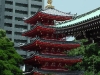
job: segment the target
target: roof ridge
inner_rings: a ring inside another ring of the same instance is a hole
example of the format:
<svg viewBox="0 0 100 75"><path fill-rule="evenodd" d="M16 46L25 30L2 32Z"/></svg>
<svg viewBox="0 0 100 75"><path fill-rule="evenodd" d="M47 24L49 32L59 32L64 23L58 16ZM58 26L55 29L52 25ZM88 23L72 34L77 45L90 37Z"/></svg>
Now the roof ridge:
<svg viewBox="0 0 100 75"><path fill-rule="evenodd" d="M77 15L75 14L71 14L71 12L67 12L69 13L61 11L57 9L53 8L53 9L54 10L61 13L66 14L72 16ZM52 8L45 8L43 11L50 9L52 9Z"/></svg>
<svg viewBox="0 0 100 75"><path fill-rule="evenodd" d="M54 8L53 9L59 12L66 13L64 14L69 14L71 12L68 13L58 10ZM45 10L52 9L50 8L46 8L48 9L44 9L43 12Z"/></svg>
<svg viewBox="0 0 100 75"><path fill-rule="evenodd" d="M83 14L76 16L75 18L68 21L63 22L66 23L77 19L87 15L92 13L93 12L98 11L96 10L100 10L100 7L97 8L92 10ZM57 23L56 25L58 25Z"/></svg>
<svg viewBox="0 0 100 75"><path fill-rule="evenodd" d="M84 14L84 16L88 14L92 14L91 13L96 11L100 9L100 7L97 8L92 10L85 13L78 16L76 17L80 17L81 15L81 18Z"/></svg>
<svg viewBox="0 0 100 75"><path fill-rule="evenodd" d="M55 10L66 14L70 14L72 12L66 13L68 12L59 11L61 10L53 9Z"/></svg>

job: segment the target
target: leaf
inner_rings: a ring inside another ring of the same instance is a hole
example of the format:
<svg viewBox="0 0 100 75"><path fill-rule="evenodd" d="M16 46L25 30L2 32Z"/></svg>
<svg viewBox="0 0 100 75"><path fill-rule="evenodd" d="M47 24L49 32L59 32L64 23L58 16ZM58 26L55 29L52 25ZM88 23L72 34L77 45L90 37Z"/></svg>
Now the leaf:
<svg viewBox="0 0 100 75"><path fill-rule="evenodd" d="M94 72L97 73L100 71L100 66L99 68L100 62L100 48L96 43L92 43L88 45L83 45L83 43L87 41L84 40L80 40L81 44L81 46L75 49L73 49L70 51L68 53L69 56L73 56L82 55L83 57L82 63L71 66L74 68L69 68L73 70L73 69L76 70L74 69L79 70L85 70L87 74L84 75L93 75L93 72L92 72L94 68Z"/></svg>
<svg viewBox="0 0 100 75"><path fill-rule="evenodd" d="M15 51L14 47L14 43L9 40L5 35L6 34L5 31L0 29L0 75L22 75L22 72L19 67L19 64L22 63L22 57Z"/></svg>

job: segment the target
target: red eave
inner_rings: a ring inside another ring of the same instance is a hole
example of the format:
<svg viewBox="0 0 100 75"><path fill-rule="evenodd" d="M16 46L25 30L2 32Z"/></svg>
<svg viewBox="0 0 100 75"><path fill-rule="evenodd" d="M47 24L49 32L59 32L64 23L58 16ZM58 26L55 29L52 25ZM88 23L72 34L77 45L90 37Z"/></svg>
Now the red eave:
<svg viewBox="0 0 100 75"><path fill-rule="evenodd" d="M79 62L83 61L82 60L82 58L73 59L69 58L54 58L56 57L52 58L48 57L50 58L46 57L44 57L37 55L35 56L34 56L28 59L25 59L24 62L29 64L30 62L32 65L32 62L38 62L36 63L40 62L40 64L44 64L44 62L51 62L60 63L58 62L66 64L71 64Z"/></svg>
<svg viewBox="0 0 100 75"><path fill-rule="evenodd" d="M54 33L56 31L52 28L48 28L40 26L37 26L37 27L30 30L22 34L24 36L35 37L36 35L40 36L38 35L45 35L50 33ZM41 32L40 33L40 31L41 31Z"/></svg>
<svg viewBox="0 0 100 75"><path fill-rule="evenodd" d="M54 58L56 57L52 58L48 58L39 56L34 57L37 58L35 59L41 62L52 62L50 61L55 62L68 63L74 63L81 62L83 60L81 59L76 59L66 58L68 59L64 58Z"/></svg>
<svg viewBox="0 0 100 75"><path fill-rule="evenodd" d="M72 16L66 16L54 15L44 13L40 12L37 13L33 16L23 21L26 23L31 24L35 24L38 20L39 19L43 18L42 19L46 19L50 20L48 19L59 21L63 21L72 19ZM41 20L41 21L42 21L43 20Z"/></svg>
<svg viewBox="0 0 100 75"><path fill-rule="evenodd" d="M38 12L33 16L32 16L29 18L23 21L26 23L31 24L33 23L34 25L35 24L38 18L39 12ZM31 23L31 22L32 22L32 23Z"/></svg>
<svg viewBox="0 0 100 75"><path fill-rule="evenodd" d="M50 19L58 21L63 21L67 20L72 19L72 16L65 16L55 15L47 14L40 12L41 17L44 18Z"/></svg>
<svg viewBox="0 0 100 75"><path fill-rule="evenodd" d="M46 48L44 47L55 48L59 48L67 50L70 49L77 47L81 46L79 45L81 44L66 44L68 43L64 44L56 43L44 42L40 41L39 40L38 45L41 45L39 46ZM55 42L56 42L56 41L55 40Z"/></svg>
<svg viewBox="0 0 100 75"><path fill-rule="evenodd" d="M39 50L47 48L52 48L59 49L57 48L62 49L69 50L75 48L80 47L80 44L69 44L65 43L67 44L63 44L59 43L61 44L57 43L51 43L47 41L48 42L44 42L40 40L37 40L27 45L22 46L21 48L25 50L30 50L30 51L35 49L36 51L36 49ZM55 42L56 42L56 41L55 40Z"/></svg>

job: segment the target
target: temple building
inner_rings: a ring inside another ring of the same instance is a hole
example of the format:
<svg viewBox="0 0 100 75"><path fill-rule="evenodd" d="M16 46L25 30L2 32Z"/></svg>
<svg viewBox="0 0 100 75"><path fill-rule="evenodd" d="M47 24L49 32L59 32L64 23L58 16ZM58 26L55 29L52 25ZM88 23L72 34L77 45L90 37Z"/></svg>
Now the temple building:
<svg viewBox="0 0 100 75"><path fill-rule="evenodd" d="M86 44L95 43L96 43L100 45L100 7L97 8L93 10L78 16L73 19L69 21L65 21L61 23L61 22L56 24L54 27L56 28L56 34L65 34L67 36L74 36L77 40L84 39L88 39L88 43Z"/></svg>
<svg viewBox="0 0 100 75"><path fill-rule="evenodd" d="M24 72L24 74L29 75L49 75L47 74L56 75L83 75L83 72L77 71L70 71L70 69L65 67L66 66L72 66L72 65L82 61L82 56L68 56L65 52L71 51L70 50L75 48L80 47L80 43L72 41L66 41L66 39L63 39L67 36L66 35L61 33L62 34L56 34L56 28L54 27L55 23L55 22L73 20L71 19L75 18L75 14L67 13L60 11L54 8L54 6L52 6L52 0L48 0L48 4L43 11L42 9L35 13L36 14L32 16L24 19L24 22L28 24L29 25L31 25L31 29L27 31L25 31L22 35L30 38L31 42L27 44L23 44L21 47L21 49L22 49L29 52L34 51L34 53L24 59L24 63L29 66L31 66L28 71Z"/></svg>

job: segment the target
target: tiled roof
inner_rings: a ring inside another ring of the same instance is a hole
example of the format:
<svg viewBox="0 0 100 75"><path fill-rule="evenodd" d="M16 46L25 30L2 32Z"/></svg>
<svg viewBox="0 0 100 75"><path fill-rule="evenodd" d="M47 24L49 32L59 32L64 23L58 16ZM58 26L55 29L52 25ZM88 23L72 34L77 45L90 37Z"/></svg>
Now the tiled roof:
<svg viewBox="0 0 100 75"><path fill-rule="evenodd" d="M71 20L66 20L64 21L55 21L56 26L58 24L60 24L64 23Z"/></svg>
<svg viewBox="0 0 100 75"><path fill-rule="evenodd" d="M78 16L74 19L69 21L65 21L65 23L55 25L54 27L55 27L59 28L68 26L82 22L86 20L88 20L97 16L100 16L100 7L98 8L84 14Z"/></svg>
<svg viewBox="0 0 100 75"><path fill-rule="evenodd" d="M42 39L38 37L33 38L33 41L32 42L25 45L23 46L26 46L33 43L34 41L39 40L43 42L49 42L55 44L81 44L79 42L69 41L56 41L56 42L53 40L48 40Z"/></svg>
<svg viewBox="0 0 100 75"><path fill-rule="evenodd" d="M82 71L58 71L50 70L46 70L38 69L33 67L33 70L30 72L26 72L22 74L31 74L35 72L41 73L44 74L54 74L57 75L55 74L60 75L83 75L85 73Z"/></svg>
<svg viewBox="0 0 100 75"><path fill-rule="evenodd" d="M40 12L53 15L64 16L74 16L75 14L66 13L58 10L56 9L47 9L43 10Z"/></svg>
<svg viewBox="0 0 100 75"><path fill-rule="evenodd" d="M71 59L69 60L73 59L71 60L76 59L82 59L84 57L80 55L81 56L73 56L61 55L63 56L59 55L49 55L41 54L34 52L35 53L31 56L29 56L23 59L29 59L34 57L35 56L40 56L46 58L58 58L61 59L59 58L67 59Z"/></svg>
<svg viewBox="0 0 100 75"><path fill-rule="evenodd" d="M63 12L56 9L52 9L48 8L49 9L43 9L45 10L40 9L33 15L32 15L28 17L24 17L23 21L24 20L25 20L32 17L39 12L46 13L44 14L49 14L57 16L73 16L73 17L77 14L71 14L70 12L68 13Z"/></svg>

